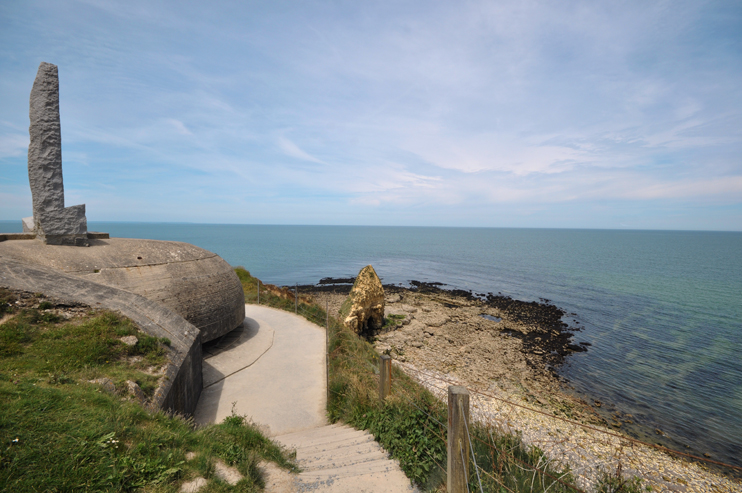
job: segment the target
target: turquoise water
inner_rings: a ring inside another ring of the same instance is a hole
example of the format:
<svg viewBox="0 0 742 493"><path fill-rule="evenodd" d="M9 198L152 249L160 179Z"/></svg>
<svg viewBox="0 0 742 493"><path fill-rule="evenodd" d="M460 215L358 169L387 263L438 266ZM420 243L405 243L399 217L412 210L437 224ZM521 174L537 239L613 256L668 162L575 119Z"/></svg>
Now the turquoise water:
<svg viewBox="0 0 742 493"><path fill-rule="evenodd" d="M588 352L573 354L559 371L580 392L614 405L616 410L634 415L641 424L663 430L678 444L688 444L693 452L708 452L716 459L742 466L742 244L742 233L702 232L449 228L209 225L90 222L89 228L116 236L185 241L216 252L232 265L241 265L266 282L277 284L312 284L324 277L349 277L371 263L385 283L406 283L411 280L444 282L451 288L470 289L478 293L499 292L523 300L551 299L554 304L575 315L564 320L582 327L575 340L592 343ZM18 231L19 223L0 223L2 231Z"/></svg>

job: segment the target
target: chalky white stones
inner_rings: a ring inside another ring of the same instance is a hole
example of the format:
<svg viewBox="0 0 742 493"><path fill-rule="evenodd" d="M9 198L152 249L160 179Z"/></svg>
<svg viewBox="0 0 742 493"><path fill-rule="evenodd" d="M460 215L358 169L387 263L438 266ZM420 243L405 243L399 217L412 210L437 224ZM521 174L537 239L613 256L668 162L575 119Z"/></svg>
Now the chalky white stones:
<svg viewBox="0 0 742 493"><path fill-rule="evenodd" d="M30 141L28 155L28 170L33 203L33 217L23 219L24 231L32 231L47 244L88 246L85 204L68 207L64 207L64 192L62 170L61 141L61 132L59 108L59 83L57 66L42 61L39 67L30 95Z"/></svg>

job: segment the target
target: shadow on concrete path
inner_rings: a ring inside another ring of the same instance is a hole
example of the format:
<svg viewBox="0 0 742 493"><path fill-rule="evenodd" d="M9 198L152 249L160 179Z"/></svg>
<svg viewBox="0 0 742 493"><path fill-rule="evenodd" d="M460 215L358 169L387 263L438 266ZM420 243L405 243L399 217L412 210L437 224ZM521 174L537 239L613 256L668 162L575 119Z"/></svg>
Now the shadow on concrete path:
<svg viewBox="0 0 742 493"><path fill-rule="evenodd" d="M292 313L262 306L246 305L246 318L243 326L218 343L205 347L203 369L204 387L194 415L197 424L218 423L233 412L248 417L265 429L268 435L274 436L326 425L325 330Z"/></svg>

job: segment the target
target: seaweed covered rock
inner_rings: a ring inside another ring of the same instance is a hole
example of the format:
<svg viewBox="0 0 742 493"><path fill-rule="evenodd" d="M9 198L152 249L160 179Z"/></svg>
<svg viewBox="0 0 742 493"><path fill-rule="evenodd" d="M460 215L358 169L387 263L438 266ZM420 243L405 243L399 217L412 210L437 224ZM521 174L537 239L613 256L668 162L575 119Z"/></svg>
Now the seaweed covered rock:
<svg viewBox="0 0 742 493"><path fill-rule="evenodd" d="M383 288L380 280L372 266L368 265L361 270L356 279L348 297L341 308L340 313L344 318L345 325L359 335L370 335L382 328L384 321L384 313L385 305Z"/></svg>

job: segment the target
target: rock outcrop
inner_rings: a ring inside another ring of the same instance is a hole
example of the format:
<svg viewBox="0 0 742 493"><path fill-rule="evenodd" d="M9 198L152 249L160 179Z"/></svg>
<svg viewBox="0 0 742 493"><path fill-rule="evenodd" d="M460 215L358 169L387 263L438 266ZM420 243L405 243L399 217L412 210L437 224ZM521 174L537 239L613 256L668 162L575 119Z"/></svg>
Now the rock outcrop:
<svg viewBox="0 0 742 493"><path fill-rule="evenodd" d="M380 280L372 266L368 265L361 270L358 275L347 299L341 309L341 314L344 318L345 325L359 335L370 335L381 329L384 323L384 316L385 304L383 287Z"/></svg>
<svg viewBox="0 0 742 493"><path fill-rule="evenodd" d="M33 232L46 244L88 246L87 225L84 204L65 208L62 168L60 115L59 110L59 83L57 66L42 61L39 67L30 96L30 125L29 129L30 139L28 154L28 169L33 205L33 217L23 219L24 232Z"/></svg>

